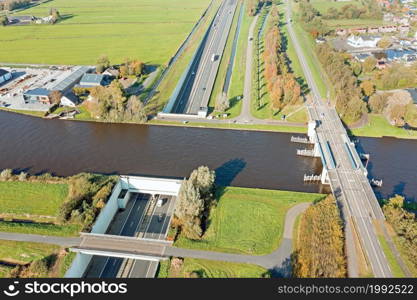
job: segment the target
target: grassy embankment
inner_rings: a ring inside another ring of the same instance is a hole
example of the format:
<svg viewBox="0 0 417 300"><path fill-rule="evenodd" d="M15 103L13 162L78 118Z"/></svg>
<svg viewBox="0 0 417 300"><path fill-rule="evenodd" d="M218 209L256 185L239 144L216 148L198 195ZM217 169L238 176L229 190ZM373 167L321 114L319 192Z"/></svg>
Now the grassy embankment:
<svg viewBox="0 0 417 300"><path fill-rule="evenodd" d="M157 92L151 100L146 104L147 112L151 114L155 114L163 109L177 85L180 79L191 60L212 20L221 2L220 0L215 0L212 6L205 16L204 19L191 38L188 45L182 54L168 72L163 80L160 84ZM175 49L169 54L173 56ZM155 44L160 48L161 44ZM191 31L191 26L187 33ZM199 18L196 16L195 21ZM180 43L177 43L178 48Z"/></svg>
<svg viewBox="0 0 417 300"><path fill-rule="evenodd" d="M0 222L0 231L47 235L70 236L76 235L80 230L79 224L58 224L57 221L58 210L67 197L68 191L68 185L61 183L29 182L8 181L0 183L0 215L5 220ZM25 220L25 222L20 222L20 220ZM19 222L13 221L14 220L19 220Z"/></svg>
<svg viewBox="0 0 417 300"><path fill-rule="evenodd" d="M158 120L153 120L149 124L161 125L178 126L187 127L210 128L224 129L241 130L266 131L280 132L301 133L307 133L307 127L303 127L278 125L262 125L258 124L258 125L245 124L225 123L215 123L191 122L184 124L177 122L164 121Z"/></svg>
<svg viewBox="0 0 417 300"><path fill-rule="evenodd" d="M158 278L187 278L192 276L202 278L258 278L268 276L269 272L265 269L256 265L240 263L236 263L216 261L201 259L185 258L181 267L177 270L173 270L170 264L170 260L162 261L160 262L159 271L157 275Z"/></svg>
<svg viewBox="0 0 417 300"><path fill-rule="evenodd" d="M210 97L209 104L209 112L217 116L221 115L221 113L214 112L216 103L217 99L222 96L222 90L224 85L229 63L232 53L232 49L235 35L237 30L241 6L243 5L242 2L239 2L234 17L225 48L219 67L212 93ZM230 108L224 113L228 113L228 118L232 118L237 116L240 114L241 106L241 101L237 100L237 97L243 94L243 85L239 95L234 96L228 95L227 96L230 100ZM241 62L243 61L239 61L237 56L238 52L243 52L246 48L239 48L240 45L237 46L235 60L236 65L234 65L232 75L233 77L235 74L235 70L242 67ZM242 32L242 28L241 28L238 41L239 45L245 38L245 36L247 40L247 33ZM249 19L245 10L243 11L242 27L245 22L245 20L247 24ZM242 77L242 82L244 80Z"/></svg>
<svg viewBox="0 0 417 300"><path fill-rule="evenodd" d="M180 237L175 243L175 245L181 247L216 251L232 253L240 253L258 255L268 254L277 249L281 241L286 213L290 207L303 202L311 202L324 196L320 194L315 194L281 191L228 187L218 191L216 196L218 200L218 205L211 210L209 220L209 227L200 241L193 241Z"/></svg>
<svg viewBox="0 0 417 300"><path fill-rule="evenodd" d="M260 41L260 70L258 70L257 59L258 54L257 47L257 33L263 22L263 17L267 12L268 8L263 10L258 20L258 23L255 32L254 55L254 62L252 72L252 80L253 84L252 93L251 112L257 119L266 119L281 120L284 115L289 116L286 120L290 123L293 122L300 122L302 123L307 121L307 113L303 104L299 105L286 105L280 112L275 113L271 110L270 105L271 99L267 87L267 83L264 74L264 65L263 54L266 34L269 28L268 25L268 20L266 20L264 31ZM283 4L279 4L278 8L280 15L280 31L282 39L282 45L286 52L290 69L294 74L300 84L304 83L303 74L299 61L292 44L288 37L287 28L284 15L285 7ZM259 102L262 104L259 108L256 100L258 96L258 83L257 75L259 71L259 84L260 88L259 95L260 97Z"/></svg>
<svg viewBox="0 0 417 300"><path fill-rule="evenodd" d="M55 0L18 12L17 15L32 15L40 17L46 17L50 8L57 8L63 18L58 24L50 25L10 26L0 27L0 61L4 62L25 63L68 64L94 64L99 55L106 54L113 63L121 63L126 57L137 58L147 63L159 65L165 64L191 29L196 21L208 4L208 0L120 0L116 3L104 0Z"/></svg>
<svg viewBox="0 0 417 300"><path fill-rule="evenodd" d="M0 267L0 278L4 278L11 277L11 273L15 267L22 267L24 272L19 275L25 277L31 276L54 277L63 277L65 273L68 269L74 257L74 253L69 253L58 246L38 243L21 242L11 241L0 241ZM45 273L35 274L31 274L30 264L35 261L44 260L44 259L51 263Z"/></svg>

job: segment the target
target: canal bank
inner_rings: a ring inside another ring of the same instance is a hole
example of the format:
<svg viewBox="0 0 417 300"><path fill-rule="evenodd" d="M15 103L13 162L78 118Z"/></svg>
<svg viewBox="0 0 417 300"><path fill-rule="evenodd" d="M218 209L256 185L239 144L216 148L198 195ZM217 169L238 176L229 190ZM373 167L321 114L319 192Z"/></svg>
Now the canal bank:
<svg viewBox="0 0 417 300"><path fill-rule="evenodd" d="M302 183L304 174L318 174L321 170L321 163L319 159L302 158L295 155L299 145L290 142L291 133L207 129L184 127L117 124L48 120L4 112L0 112L0 169L9 168L34 174L49 172L57 175L66 176L82 172L97 172L107 174L121 174L178 177L185 177L195 168L204 164L217 171L218 185L287 190L305 192L322 192L320 186ZM376 190L377 195L384 198L397 193L403 194L410 200L417 200L417 184L415 180L417 140L412 140L389 138L359 138L359 145L362 151L371 154L369 169L371 176L383 180L382 188Z"/></svg>

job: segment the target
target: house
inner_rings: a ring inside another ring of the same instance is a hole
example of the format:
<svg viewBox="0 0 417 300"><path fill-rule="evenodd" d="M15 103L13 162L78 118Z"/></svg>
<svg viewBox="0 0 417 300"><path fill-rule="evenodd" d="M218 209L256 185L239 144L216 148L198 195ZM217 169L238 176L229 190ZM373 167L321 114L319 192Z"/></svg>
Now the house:
<svg viewBox="0 0 417 300"><path fill-rule="evenodd" d="M26 104L31 103L39 103L46 104L50 105L51 103L50 95L51 91L47 89L43 88L36 88L34 89L25 91L23 94L23 97Z"/></svg>
<svg viewBox="0 0 417 300"><path fill-rule="evenodd" d="M369 48L373 48L377 47L377 43L380 41L381 37L375 36L357 36L351 35L347 40L347 44L352 47L358 48L362 48L366 47Z"/></svg>
<svg viewBox="0 0 417 300"><path fill-rule="evenodd" d="M12 74L10 72L3 69L0 69L0 84L1 84L11 79L12 78Z"/></svg>
<svg viewBox="0 0 417 300"><path fill-rule="evenodd" d="M398 26L398 31L404 33L408 32L410 30L410 26L408 25L402 25Z"/></svg>
<svg viewBox="0 0 417 300"><path fill-rule="evenodd" d="M118 78L120 73L119 70L118 70L114 68L109 68L105 70L102 74L103 75L112 76L110 77Z"/></svg>
<svg viewBox="0 0 417 300"><path fill-rule="evenodd" d="M395 32L397 30L397 26L391 25L389 26L380 26L379 28L379 32L382 33L388 33Z"/></svg>
<svg viewBox="0 0 417 300"><path fill-rule="evenodd" d="M67 92L66 94L62 96L60 103L63 106L76 107L80 102L79 98L72 92Z"/></svg>
<svg viewBox="0 0 417 300"><path fill-rule="evenodd" d="M85 87L90 87L101 86L105 84L105 76L102 74L91 74L87 73L83 75L79 83L80 86Z"/></svg>
<svg viewBox="0 0 417 300"><path fill-rule="evenodd" d="M137 78L123 78L119 80L119 83L124 87L122 88L126 90L132 87L137 81Z"/></svg>
<svg viewBox="0 0 417 300"><path fill-rule="evenodd" d="M378 33L379 31L379 27L369 27L368 29L368 33L373 33L371 34L375 33Z"/></svg>
<svg viewBox="0 0 417 300"><path fill-rule="evenodd" d="M367 33L368 28L366 27L362 27L360 28L354 28L350 29L350 33L356 33L363 34Z"/></svg>

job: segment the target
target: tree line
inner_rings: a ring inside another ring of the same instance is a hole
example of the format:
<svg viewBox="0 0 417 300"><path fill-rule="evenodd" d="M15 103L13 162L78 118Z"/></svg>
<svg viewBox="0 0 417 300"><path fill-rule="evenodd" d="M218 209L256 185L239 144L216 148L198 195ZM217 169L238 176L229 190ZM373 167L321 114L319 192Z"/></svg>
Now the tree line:
<svg viewBox="0 0 417 300"><path fill-rule="evenodd" d="M342 278L347 276L346 261L344 250L344 236L342 222L334 197L329 194L326 198L310 206L302 216L299 226L296 249L293 255L293 276L300 278Z"/></svg>
<svg viewBox="0 0 417 300"><path fill-rule="evenodd" d="M382 10L378 3L374 0L364 0L361 2L364 6L358 6L354 4L347 4L338 9L334 7L330 7L327 11L323 16L324 19L382 19L383 15Z"/></svg>
<svg viewBox="0 0 417 300"><path fill-rule="evenodd" d="M289 69L288 62L289 61L284 48L282 35L280 31L279 22L279 12L277 7L275 4L270 11L268 29L265 38L265 49L263 54L263 58L265 66L264 70L264 74L271 101L270 105L272 110L277 113L279 111L285 106L289 104L295 104L299 102L301 98L301 88L294 75Z"/></svg>
<svg viewBox="0 0 417 300"><path fill-rule="evenodd" d="M1 2L0 3L0 10L8 10L10 11L15 9L22 8L30 4L31 2L31 0L5 0Z"/></svg>
<svg viewBox="0 0 417 300"><path fill-rule="evenodd" d="M246 4L247 10L249 16L255 16L258 12L261 7L265 4L269 4L272 2L269 0L248 0Z"/></svg>
<svg viewBox="0 0 417 300"><path fill-rule="evenodd" d="M354 122L360 119L362 115L367 113L366 103L363 100L362 95L362 91L355 76L346 56L342 53L337 52L330 47L327 43L318 45L316 49L318 58L323 66L334 88L336 103L336 109L343 120L349 123Z"/></svg>

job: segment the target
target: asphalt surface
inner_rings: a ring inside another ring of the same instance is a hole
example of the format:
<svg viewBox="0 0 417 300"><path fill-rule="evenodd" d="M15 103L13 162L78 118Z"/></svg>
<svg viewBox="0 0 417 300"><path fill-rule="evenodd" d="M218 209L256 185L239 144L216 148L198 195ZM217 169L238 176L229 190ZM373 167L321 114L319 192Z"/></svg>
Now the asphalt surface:
<svg viewBox="0 0 417 300"><path fill-rule="evenodd" d="M176 102L171 112L176 113L197 114L201 107L207 107L214 84L217 73L230 30L237 5L237 0L224 0L218 11L218 12L209 28L203 41L185 78L184 83L176 100ZM213 62L213 55L215 58Z"/></svg>
<svg viewBox="0 0 417 300"><path fill-rule="evenodd" d="M134 205L130 209L128 216L119 234L121 236L134 236L139 225L141 218L145 211L150 195L140 194L136 194L134 201ZM100 278L115 278L120 267L123 261L123 258L112 257L108 257L104 267L100 274Z"/></svg>
<svg viewBox="0 0 417 300"><path fill-rule="evenodd" d="M313 102L307 106L311 120L315 120L319 125L316 131L323 149L328 142L332 153L325 153L327 163L334 157L335 164L334 168L329 163L329 173L330 183L333 193L338 201L342 206L342 211L344 219L347 224L346 240L350 277L358 276L357 256L352 235L354 229L359 237L360 243L375 277L393 277L388 262L377 237L374 221L383 224L384 216L367 178L354 146L350 147L356 166L352 164L349 152L345 148L346 143L350 143L345 129L335 109L327 105L322 101L318 89L292 27L290 6L287 0L287 21L289 34L294 45L308 84L313 94Z"/></svg>

